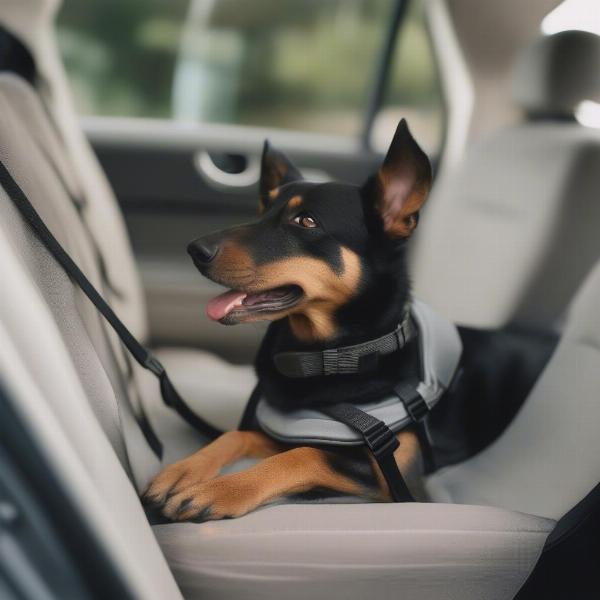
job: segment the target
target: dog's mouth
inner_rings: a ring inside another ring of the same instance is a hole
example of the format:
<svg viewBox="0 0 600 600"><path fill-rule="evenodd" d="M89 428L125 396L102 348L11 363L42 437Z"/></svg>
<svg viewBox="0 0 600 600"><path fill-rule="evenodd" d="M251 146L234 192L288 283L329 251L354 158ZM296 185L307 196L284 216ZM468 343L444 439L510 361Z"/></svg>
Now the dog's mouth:
<svg viewBox="0 0 600 600"><path fill-rule="evenodd" d="M246 292L239 290L230 290L210 300L206 307L206 314L211 319L228 325L242 322L251 318L257 320L268 315L288 310L298 304L304 295L302 288L296 285L287 285L272 289L256 292Z"/></svg>

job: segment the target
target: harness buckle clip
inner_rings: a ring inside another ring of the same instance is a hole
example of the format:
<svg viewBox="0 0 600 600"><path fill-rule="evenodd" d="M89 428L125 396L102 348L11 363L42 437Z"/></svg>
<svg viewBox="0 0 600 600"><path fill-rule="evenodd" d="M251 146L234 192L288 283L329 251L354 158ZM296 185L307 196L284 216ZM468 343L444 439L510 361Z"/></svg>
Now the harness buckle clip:
<svg viewBox="0 0 600 600"><path fill-rule="evenodd" d="M394 391L404 405L408 413L414 422L417 423L421 421L426 417L430 410L428 404L414 386L413 386L404 382L397 385L394 389Z"/></svg>
<svg viewBox="0 0 600 600"><path fill-rule="evenodd" d="M370 450L377 459L385 457L393 453L399 446L399 442L391 429L382 422L378 422L363 433L364 438Z"/></svg>

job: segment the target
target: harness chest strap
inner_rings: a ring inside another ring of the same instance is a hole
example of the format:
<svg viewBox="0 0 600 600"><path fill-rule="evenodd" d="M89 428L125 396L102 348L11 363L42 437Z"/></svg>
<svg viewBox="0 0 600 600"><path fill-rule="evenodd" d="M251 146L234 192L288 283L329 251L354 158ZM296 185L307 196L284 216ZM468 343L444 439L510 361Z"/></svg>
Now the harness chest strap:
<svg viewBox="0 0 600 600"><path fill-rule="evenodd" d="M402 475L399 470L394 457L394 452L399 446L399 442L393 432L381 421L350 404L340 403L322 409L323 412L340 421L358 431L363 435L366 444L376 460L385 479L394 502L415 501Z"/></svg>

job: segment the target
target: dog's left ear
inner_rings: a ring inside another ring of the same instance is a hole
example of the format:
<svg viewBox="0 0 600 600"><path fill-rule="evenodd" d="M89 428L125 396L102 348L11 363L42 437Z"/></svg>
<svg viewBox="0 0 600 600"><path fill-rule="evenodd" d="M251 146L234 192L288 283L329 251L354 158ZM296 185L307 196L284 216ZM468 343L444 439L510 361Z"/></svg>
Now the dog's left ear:
<svg viewBox="0 0 600 600"><path fill-rule="evenodd" d="M370 193L375 194L374 207L382 220L385 233L393 239L401 239L409 237L417 226L418 213L427 197L431 186L432 177L431 166L428 158L412 136L405 119L401 119L382 166L376 174Z"/></svg>
<svg viewBox="0 0 600 600"><path fill-rule="evenodd" d="M261 171L259 189L259 212L264 212L272 203L277 198L278 190L282 185L303 179L300 172L282 152L273 148L267 140L265 140L262 156L261 165Z"/></svg>

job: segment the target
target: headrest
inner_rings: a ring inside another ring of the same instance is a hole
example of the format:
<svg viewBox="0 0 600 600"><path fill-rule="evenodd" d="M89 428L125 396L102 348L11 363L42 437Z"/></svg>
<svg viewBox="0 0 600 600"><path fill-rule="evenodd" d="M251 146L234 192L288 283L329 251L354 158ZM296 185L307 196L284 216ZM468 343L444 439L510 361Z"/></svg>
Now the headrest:
<svg viewBox="0 0 600 600"><path fill-rule="evenodd" d="M564 31L553 35L540 37L524 50L516 63L513 76L513 98L528 114L535 116L572 116L577 105L584 100L600 101L600 36L582 31Z"/></svg>

